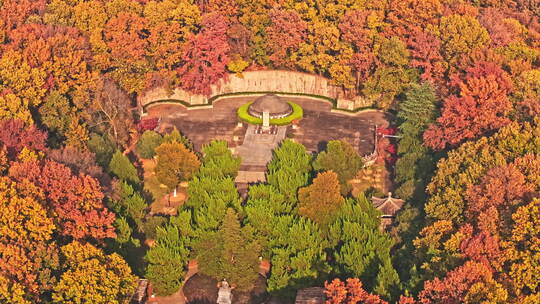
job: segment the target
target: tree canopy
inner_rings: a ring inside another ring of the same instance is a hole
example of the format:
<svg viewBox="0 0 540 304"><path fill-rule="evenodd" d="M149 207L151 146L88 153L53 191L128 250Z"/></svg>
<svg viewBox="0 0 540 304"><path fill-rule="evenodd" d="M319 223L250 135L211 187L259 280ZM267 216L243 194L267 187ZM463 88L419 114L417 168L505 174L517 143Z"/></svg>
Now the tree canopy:
<svg viewBox="0 0 540 304"><path fill-rule="evenodd" d="M257 0L0 0L0 303L126 303L139 276L149 279L158 295L171 295L181 287L189 260L200 258L202 270L216 278L219 272L230 276L239 289L249 291L256 276L259 256L272 267L267 278L267 292L291 300L299 288L325 285L331 303L359 302L372 303L540 303L538 237L540 177L540 6L533 0L394 0L372 1L330 0ZM241 163L225 139L201 143L199 133L189 140L176 129L163 133L178 120L165 118L157 131L142 132L146 124L141 115L141 98L155 89L169 93L180 87L187 97L199 94L209 96L214 88L249 71L281 69L316 74L329 79L334 105L368 106L381 111L397 132L387 150L396 150L397 163L384 163L386 187L406 202L384 232L379 214L359 187L352 191L349 182L365 166L351 142L331 139L323 151L313 156L301 144L304 124L287 139L276 148L267 169L267 182L238 188L235 182ZM163 214L155 209L164 193L187 183L186 200ZM151 206L149 188L158 203Z"/></svg>

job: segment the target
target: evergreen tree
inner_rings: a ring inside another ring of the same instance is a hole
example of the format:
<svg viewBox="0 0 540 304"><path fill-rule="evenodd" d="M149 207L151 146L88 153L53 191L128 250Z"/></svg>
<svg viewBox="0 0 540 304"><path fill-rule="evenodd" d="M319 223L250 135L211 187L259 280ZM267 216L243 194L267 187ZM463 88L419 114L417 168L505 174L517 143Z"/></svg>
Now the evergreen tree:
<svg viewBox="0 0 540 304"><path fill-rule="evenodd" d="M273 159L268 165L268 173L267 175L268 183L276 188L281 193L285 196L288 201L295 204L297 201L297 190L301 187L307 185L311 168L311 157L306 151L304 146L291 140L287 139L282 142L281 146L273 150Z"/></svg>
<svg viewBox="0 0 540 304"><path fill-rule="evenodd" d="M263 249L263 255L270 256L271 249L268 245L273 236L274 230L273 221L277 216L293 214L294 206L292 205L286 200L284 195L280 193L271 185L258 184L249 187L249 193L245 208L246 217L245 222L249 224L257 230L257 237Z"/></svg>
<svg viewBox="0 0 540 304"><path fill-rule="evenodd" d="M400 157L396 164L396 181L401 184L396 193L402 198L408 200L414 196L418 197L417 189L423 192L434 166L434 161L428 150L423 144L422 134L427 128L436 118L436 96L432 87L427 83L413 86L405 93L405 99L401 104L397 116L400 121L399 130L400 139L398 149L398 154Z"/></svg>
<svg viewBox="0 0 540 304"><path fill-rule="evenodd" d="M125 181L121 181L118 183L113 183L113 189L114 193L109 200L108 207L115 213L117 217L114 223L116 230L117 237L113 240L108 241L112 249L123 257L137 274L144 274L144 268L140 262L145 253L141 250L141 244L140 239L135 236L135 232L142 232L144 229L144 218L146 214L147 204L143 197L135 190L133 186Z"/></svg>
<svg viewBox="0 0 540 304"><path fill-rule="evenodd" d="M154 157L156 153L155 150L163 141L163 137L158 133L154 131L146 130L141 136L136 146L137 151L141 158L150 159Z"/></svg>
<svg viewBox="0 0 540 304"><path fill-rule="evenodd" d="M147 206L146 202L139 192L135 191L135 189L128 183L122 180L119 185L119 189L117 190L119 198L118 200L113 200L111 204L111 208L118 215L129 218L131 222L135 223L135 226L141 229L143 220L146 213Z"/></svg>
<svg viewBox="0 0 540 304"><path fill-rule="evenodd" d="M417 236L423 221L423 205L426 199L425 189L435 167L435 157L431 151L423 145L423 133L435 119L437 114L437 98L433 88L428 82L420 85L413 85L405 94L405 100L400 104L397 116L400 124L398 133L401 137L398 146L398 154L399 158L395 166L395 180L399 185L396 191L397 196L407 201L397 216L395 232L399 237L400 244L395 256L396 265L402 279L410 290L415 290L421 287L417 274L416 259L412 254L414 250L412 242Z"/></svg>
<svg viewBox="0 0 540 304"><path fill-rule="evenodd" d="M185 274L185 267L187 263L189 252L185 245L185 240L177 226L169 224L163 227L157 227L156 245L148 250L146 254L145 259L148 263L146 272L146 276L152 284L157 295L170 295L179 290Z"/></svg>
<svg viewBox="0 0 540 304"><path fill-rule="evenodd" d="M249 198L245 206L246 217L245 222L251 224L255 230L257 238L262 247L263 256L269 257L272 264L272 273L268 281L268 291L272 294L287 298L294 298L296 290L323 282L325 274L329 272L326 255L327 242L323 239L318 225L307 218L296 216L294 210L284 196L271 185L258 185L250 187Z"/></svg>
<svg viewBox="0 0 540 304"><path fill-rule="evenodd" d="M188 138L184 136L178 131L176 127L174 127L172 131L168 133L163 136L163 142L170 143L177 142L183 144L187 149L192 150L193 150L193 145Z"/></svg>
<svg viewBox="0 0 540 304"><path fill-rule="evenodd" d="M318 154L317 158L313 164L313 169L321 171L334 171L338 176L341 187L341 192L344 196L351 191L351 187L348 181L354 178L363 165L362 159L354 149L348 142L336 140L328 142L326 150Z"/></svg>
<svg viewBox="0 0 540 304"><path fill-rule="evenodd" d="M198 245L197 253L200 271L218 280L225 278L234 286L240 290L246 291L252 289L258 276L258 270L259 262L258 257L260 253L260 246L254 238L253 230L249 225L241 228L237 215L233 209L228 208L220 229L216 232L211 233L208 238L203 239Z"/></svg>
<svg viewBox="0 0 540 304"><path fill-rule="evenodd" d="M188 189L188 199L185 206L191 208L193 213L193 222L198 234L208 231L215 231L220 227L228 207L232 208L240 212L242 209L240 205L241 201L234 182L231 178L221 178L217 179L206 177L195 177L190 183Z"/></svg>
<svg viewBox="0 0 540 304"><path fill-rule="evenodd" d="M133 236L133 230L128 220L124 217L117 217L113 224L116 229L117 237L109 242L113 251L121 255L130 266L133 271L138 275L144 273L144 268L141 263L144 253L141 249L141 243L139 239Z"/></svg>
<svg viewBox="0 0 540 304"><path fill-rule="evenodd" d="M326 250L328 246L327 242L322 238L318 225L307 219L289 215L287 216L278 216L272 219L273 232L270 240L272 272L267 284L268 284L267 290L272 294L282 297L293 299L298 289L309 287L323 282L325 278L325 274L329 272L329 266L327 262Z"/></svg>
<svg viewBox="0 0 540 304"><path fill-rule="evenodd" d="M139 184L140 182L136 169L130 161L124 154L117 150L113 155L111 160L109 164L109 171L119 178L119 179L124 180L130 182L134 184Z"/></svg>
<svg viewBox="0 0 540 304"><path fill-rule="evenodd" d="M238 156L233 156L231 151L228 148L227 142L223 140L214 140L203 147L203 164L199 171L198 176L207 176L215 178L224 177L236 178L239 169L241 161Z"/></svg>
<svg viewBox="0 0 540 304"><path fill-rule="evenodd" d="M392 265L390 257L381 264L380 263L376 279L376 284L373 290L375 293L388 299L394 300L398 299L400 292L400 280L398 274Z"/></svg>
<svg viewBox="0 0 540 304"><path fill-rule="evenodd" d="M379 221L380 212L376 210L365 196L361 196L356 199L346 199L345 203L340 210L336 221L329 227L329 242L333 249L335 263L334 270L336 274L349 277L361 277L370 291L376 286L381 291L386 292L381 294L386 296L390 295L387 291L400 282L393 274L393 270L390 257L390 252L393 242L389 235L379 230L380 220ZM378 274L384 270L384 274Z"/></svg>
<svg viewBox="0 0 540 304"><path fill-rule="evenodd" d="M100 166L104 168L108 168L113 154L114 154L116 148L114 144L109 139L107 135L100 135L95 133L91 133L90 138L87 144L89 150L95 154L96 161Z"/></svg>
<svg viewBox="0 0 540 304"><path fill-rule="evenodd" d="M250 202L255 202L259 201L266 205L270 209L273 214L280 215L284 215L293 213L294 209L294 205L287 201L284 194L280 193L274 186L265 184L257 184L249 186L249 198L246 207L250 205ZM253 203L259 205L261 204Z"/></svg>

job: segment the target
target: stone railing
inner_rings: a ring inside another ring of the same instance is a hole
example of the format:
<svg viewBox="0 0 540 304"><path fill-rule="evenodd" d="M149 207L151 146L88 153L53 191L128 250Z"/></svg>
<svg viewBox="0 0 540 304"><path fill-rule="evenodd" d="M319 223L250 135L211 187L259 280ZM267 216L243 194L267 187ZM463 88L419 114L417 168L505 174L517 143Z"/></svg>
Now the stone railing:
<svg viewBox="0 0 540 304"><path fill-rule="evenodd" d="M165 100L177 100L182 101L189 105L203 105L208 104L217 97L222 95L243 93L270 92L296 94L303 94L311 96L320 96L333 100L335 108L350 110L371 106L371 103L360 97L356 97L352 100L342 98L343 90L338 86L332 85L329 79L317 75L291 71L275 70L265 70L263 71L251 71L242 73L241 77L231 74L226 81L221 80L215 85L211 85L211 94L208 96L197 94L193 94L179 88L174 89L172 92L164 88L157 88L140 95L139 100L140 106L144 106L156 101Z"/></svg>

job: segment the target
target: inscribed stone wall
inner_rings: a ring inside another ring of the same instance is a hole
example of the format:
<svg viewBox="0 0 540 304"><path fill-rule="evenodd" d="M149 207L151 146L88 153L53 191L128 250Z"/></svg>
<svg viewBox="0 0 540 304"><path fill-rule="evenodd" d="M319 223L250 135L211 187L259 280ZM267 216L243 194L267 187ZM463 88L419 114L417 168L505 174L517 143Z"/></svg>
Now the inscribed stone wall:
<svg viewBox="0 0 540 304"><path fill-rule="evenodd" d="M170 99L181 100L193 105L207 104L209 98L223 94L245 92L267 92L298 93L323 96L338 99L342 92L341 88L330 84L330 80L321 76L292 71L270 70L264 71L252 71L242 73L242 78L235 75L229 75L227 81L220 80L219 84L211 86L211 92L210 96L205 96L196 94L192 94L179 88L175 89L172 93L162 88L158 88L150 91L140 96L139 100L141 105L143 106L153 101ZM343 105L350 103L340 99L338 104ZM357 101L351 101L356 107Z"/></svg>

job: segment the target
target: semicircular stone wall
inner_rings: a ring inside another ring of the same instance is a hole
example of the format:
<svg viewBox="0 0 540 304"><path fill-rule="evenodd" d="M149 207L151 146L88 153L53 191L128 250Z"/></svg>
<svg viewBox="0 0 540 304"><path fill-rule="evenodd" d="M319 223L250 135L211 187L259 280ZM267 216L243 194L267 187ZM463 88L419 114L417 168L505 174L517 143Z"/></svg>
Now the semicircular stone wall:
<svg viewBox="0 0 540 304"><path fill-rule="evenodd" d="M176 88L172 92L164 88L159 88L153 89L139 96L140 106L144 106L152 102L162 100L180 100L192 105L201 105L208 104L210 98L224 94L248 92L250 93L259 92L275 92L314 95L326 97L336 100L338 108L353 110L360 107L368 106L363 98L358 97L353 100L349 100L341 98L343 92L341 88L331 84L329 79L317 75L291 71L275 70L266 70L262 71L253 71L243 72L241 77L231 74L227 80L221 80L215 85L211 85L211 94L208 96L190 93L180 88Z"/></svg>

